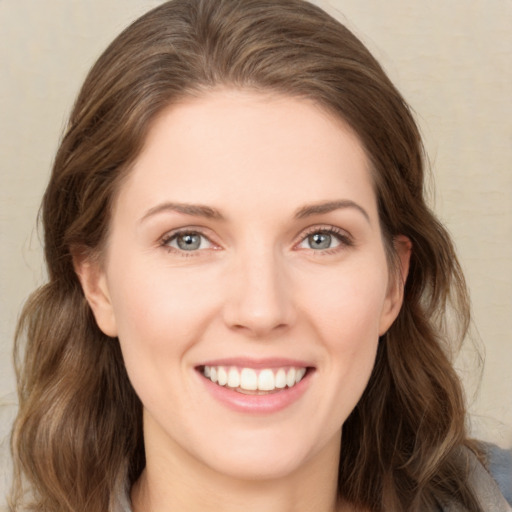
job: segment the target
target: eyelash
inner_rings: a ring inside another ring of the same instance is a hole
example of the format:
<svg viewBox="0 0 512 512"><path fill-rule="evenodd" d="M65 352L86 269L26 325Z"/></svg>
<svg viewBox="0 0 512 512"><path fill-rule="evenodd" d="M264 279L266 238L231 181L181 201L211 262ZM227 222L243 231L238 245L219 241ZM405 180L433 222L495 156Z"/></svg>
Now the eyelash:
<svg viewBox="0 0 512 512"><path fill-rule="evenodd" d="M333 226L313 226L305 231L301 236L298 242L294 243L294 247L304 242L311 235L319 233L332 236L337 239L339 245L335 247L321 250L315 250L310 248L309 250L319 255L328 255L336 253L344 248L352 247L354 244L352 237L346 232ZM166 234L160 241L160 246L170 252L176 253L183 257L191 257L198 256L202 250L194 250L188 251L175 248L169 245L172 241L183 235L196 235L202 237L215 247L217 245L211 239L199 230L191 229L182 229Z"/></svg>
<svg viewBox="0 0 512 512"><path fill-rule="evenodd" d="M309 250L319 256L335 254L345 248L352 247L354 244L352 237L345 231L333 226L314 226L307 229L305 233L301 235L301 237L297 245L305 241L311 235L319 233L332 236L338 240L339 245L335 247L322 250L315 250L310 248Z"/></svg>
<svg viewBox="0 0 512 512"><path fill-rule="evenodd" d="M183 257L191 257L198 256L201 250L194 250L188 251L175 248L169 245L172 241L183 235L196 235L208 240L209 243L215 246L217 245L209 239L210 238L203 233L197 229L181 229L176 231L171 232L163 236L160 241L160 245L166 250L173 253L177 254Z"/></svg>

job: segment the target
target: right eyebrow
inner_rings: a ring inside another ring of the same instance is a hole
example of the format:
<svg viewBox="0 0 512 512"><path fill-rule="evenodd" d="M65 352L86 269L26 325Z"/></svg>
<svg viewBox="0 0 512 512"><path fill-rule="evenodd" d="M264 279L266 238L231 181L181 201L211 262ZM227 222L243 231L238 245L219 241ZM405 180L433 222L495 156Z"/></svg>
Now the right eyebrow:
<svg viewBox="0 0 512 512"><path fill-rule="evenodd" d="M142 222L155 215L166 211L175 212L187 215L207 218L209 219L224 220L224 216L216 209L205 205L184 203L168 202L163 202L147 210L141 218L139 222Z"/></svg>
<svg viewBox="0 0 512 512"><path fill-rule="evenodd" d="M299 219L305 218L314 215L322 215L340 209L352 208L361 213L368 223L370 223L370 216L364 208L352 200L344 199L339 200L328 201L304 206L298 209L295 214L295 217Z"/></svg>

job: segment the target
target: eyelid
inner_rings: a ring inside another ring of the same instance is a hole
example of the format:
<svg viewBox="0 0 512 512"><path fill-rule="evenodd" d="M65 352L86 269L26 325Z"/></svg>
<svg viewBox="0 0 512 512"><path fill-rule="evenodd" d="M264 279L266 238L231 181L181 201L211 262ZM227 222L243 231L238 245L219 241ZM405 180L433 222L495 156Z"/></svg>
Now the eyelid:
<svg viewBox="0 0 512 512"><path fill-rule="evenodd" d="M210 250L217 250L222 246L213 240L211 235L206 234L204 228L196 226L187 226L174 229L165 233L164 235L159 238L158 245L164 248L186 256L191 256L209 249ZM168 244L179 236L185 234L194 234L205 238L213 246L208 248L191 251L182 250Z"/></svg>
<svg viewBox="0 0 512 512"><path fill-rule="evenodd" d="M185 256L193 256L206 250L217 250L223 247L213 239L215 238L205 232L205 228L198 226L187 226L174 229L167 232L158 239L158 245L169 250ZM335 252L354 245L354 241L352 235L347 231L336 226L325 224L311 226L302 231L293 245L294 249L309 236L315 233L325 233L335 236L339 242L339 246L322 250L308 249L313 252L320 253L324 253ZM195 234L205 238L213 247L188 251L169 246L169 242L182 234Z"/></svg>
<svg viewBox="0 0 512 512"><path fill-rule="evenodd" d="M305 241L307 237L315 233L326 233L336 237L340 244L339 246L322 250L308 249L317 253L324 253L335 252L344 248L354 246L354 241L353 236L347 231L336 226L330 225L315 225L309 227L302 231L294 245L295 248L300 244Z"/></svg>

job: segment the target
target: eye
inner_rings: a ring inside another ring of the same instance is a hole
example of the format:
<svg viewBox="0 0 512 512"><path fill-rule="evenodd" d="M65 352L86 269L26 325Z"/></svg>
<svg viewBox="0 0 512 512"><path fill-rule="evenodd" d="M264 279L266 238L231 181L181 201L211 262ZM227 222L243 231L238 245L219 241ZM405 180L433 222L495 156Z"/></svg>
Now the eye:
<svg viewBox="0 0 512 512"><path fill-rule="evenodd" d="M331 249L335 249L341 246L349 246L353 244L349 236L343 232L332 227L327 228L316 228L307 233L298 246L298 248L305 249L311 249L317 251L323 251Z"/></svg>
<svg viewBox="0 0 512 512"><path fill-rule="evenodd" d="M213 244L208 238L200 233L192 231L182 231L170 235L162 240L162 245L181 251L194 251L212 248Z"/></svg>
<svg viewBox="0 0 512 512"><path fill-rule="evenodd" d="M334 238L331 234L323 232L318 232L308 236L306 239L307 244L309 248L322 250L323 249L328 249L333 247L333 243L335 246L339 245L339 241Z"/></svg>

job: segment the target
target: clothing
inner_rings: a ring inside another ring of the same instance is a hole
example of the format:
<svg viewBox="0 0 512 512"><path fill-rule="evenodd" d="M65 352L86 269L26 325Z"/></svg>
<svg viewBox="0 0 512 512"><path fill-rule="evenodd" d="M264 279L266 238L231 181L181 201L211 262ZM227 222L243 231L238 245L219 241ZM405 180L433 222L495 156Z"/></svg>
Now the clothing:
<svg viewBox="0 0 512 512"><path fill-rule="evenodd" d="M473 453L468 450L468 461L470 470L469 481L482 507L485 512L512 512L512 450L504 450L494 445L484 444L484 450L488 458L489 471L484 467ZM440 504L439 510L431 512L471 512L454 502ZM114 512L132 512L128 492L125 492L119 501L119 508Z"/></svg>
<svg viewBox="0 0 512 512"><path fill-rule="evenodd" d="M505 499L504 495L507 487L512 485L512 456L509 451L509 457L506 456L507 452L494 445L484 444L483 447L488 459L489 471L484 467L473 453L468 451L469 455L468 459L470 472L469 475L469 482L473 489L475 494L478 499L483 510L487 512L512 512L512 504ZM440 512L471 512L454 502L441 505ZM506 483L508 480L508 484L501 488L497 485L501 482Z"/></svg>
<svg viewBox="0 0 512 512"><path fill-rule="evenodd" d="M486 447L486 453L488 460L489 471L493 476L499 487L503 495L510 505L512 505L512 449L506 450L501 449L495 445L489 444Z"/></svg>

